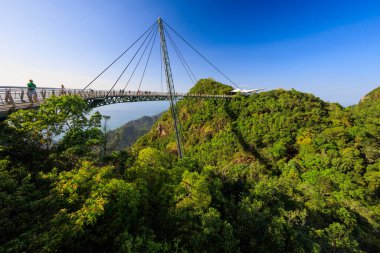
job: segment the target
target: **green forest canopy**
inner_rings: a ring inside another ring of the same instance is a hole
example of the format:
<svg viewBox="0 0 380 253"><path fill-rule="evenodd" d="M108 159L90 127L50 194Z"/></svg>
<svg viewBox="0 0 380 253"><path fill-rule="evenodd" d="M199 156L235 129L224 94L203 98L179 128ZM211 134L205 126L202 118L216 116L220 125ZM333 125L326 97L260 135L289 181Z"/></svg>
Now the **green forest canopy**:
<svg viewBox="0 0 380 253"><path fill-rule="evenodd" d="M52 97L38 109L14 112L1 127L0 152L0 252L248 252L380 252L379 216L380 212L380 102L377 89L355 106L344 108L338 104L325 102L314 96L293 90L275 90L247 96L239 95L230 100L204 100L186 99L178 103L185 159L178 160L170 113L165 112L149 132L138 140L131 149L109 153L103 148L106 140L101 128L101 115L97 113L88 118L89 109L84 101L76 96ZM190 92L223 94L233 89L210 79L201 79ZM63 136L57 143L53 141L56 136Z"/></svg>

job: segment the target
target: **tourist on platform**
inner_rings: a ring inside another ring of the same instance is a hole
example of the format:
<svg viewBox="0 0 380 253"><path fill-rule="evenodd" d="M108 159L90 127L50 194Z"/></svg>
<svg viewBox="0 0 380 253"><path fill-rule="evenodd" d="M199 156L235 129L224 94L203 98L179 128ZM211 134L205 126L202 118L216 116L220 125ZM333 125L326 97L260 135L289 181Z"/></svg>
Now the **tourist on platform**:
<svg viewBox="0 0 380 253"><path fill-rule="evenodd" d="M37 97L36 86L33 81L34 80L30 79L28 85L27 83L28 92L27 94L29 98L30 102L38 102Z"/></svg>
<svg viewBox="0 0 380 253"><path fill-rule="evenodd" d="M61 95L66 95L66 90L63 84L61 86L61 93L60 91Z"/></svg>

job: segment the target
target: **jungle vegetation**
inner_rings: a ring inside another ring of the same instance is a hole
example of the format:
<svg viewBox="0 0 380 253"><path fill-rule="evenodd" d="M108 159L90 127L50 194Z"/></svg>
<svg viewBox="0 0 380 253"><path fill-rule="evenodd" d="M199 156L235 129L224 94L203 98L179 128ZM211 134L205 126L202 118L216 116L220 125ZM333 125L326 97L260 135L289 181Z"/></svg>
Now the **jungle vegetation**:
<svg viewBox="0 0 380 253"><path fill-rule="evenodd" d="M380 252L380 89L370 93L356 105L345 108L338 104L325 102L315 96L294 90L287 91L279 89L247 96L239 95L230 100L186 99L178 103L184 158L178 160L170 113L166 111L148 133L140 138L130 149L109 153L104 148L106 139L101 126L101 115L96 113L89 117L90 110L83 99L75 96L52 97L37 110L25 110L12 113L0 128L0 252ZM190 92L224 94L233 89L211 79L201 79ZM58 142L53 141L57 136L62 136Z"/></svg>

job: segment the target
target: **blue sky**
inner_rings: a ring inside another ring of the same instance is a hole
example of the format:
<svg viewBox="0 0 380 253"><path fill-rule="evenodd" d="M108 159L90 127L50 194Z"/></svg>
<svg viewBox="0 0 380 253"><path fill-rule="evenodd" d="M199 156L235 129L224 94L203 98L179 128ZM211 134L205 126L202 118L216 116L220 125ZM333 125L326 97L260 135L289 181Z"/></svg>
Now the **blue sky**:
<svg viewBox="0 0 380 253"><path fill-rule="evenodd" d="M143 0L138 1L94 0L0 0L0 85L24 85L32 77L38 86L53 87L63 83L67 87L78 88L83 87L119 55L160 16L242 88L291 88L315 94L325 100L348 105L356 103L365 93L380 85L380 1L340 1L336 0L324 1L233 1L165 0L161 1ZM215 71L179 40L174 39L197 78L211 77L229 85L229 81ZM157 40L141 89L161 91L160 59L159 45ZM187 91L192 85L170 44L169 52L177 91ZM128 54L91 87L95 89L109 89L132 55ZM137 89L142 69L139 69L130 89ZM129 71L116 88L124 87Z"/></svg>

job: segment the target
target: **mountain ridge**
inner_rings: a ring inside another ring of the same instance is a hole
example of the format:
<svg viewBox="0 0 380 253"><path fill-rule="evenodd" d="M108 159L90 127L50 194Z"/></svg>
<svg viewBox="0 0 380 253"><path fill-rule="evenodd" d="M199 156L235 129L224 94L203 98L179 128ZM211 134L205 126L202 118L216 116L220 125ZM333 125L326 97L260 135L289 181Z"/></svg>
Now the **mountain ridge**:
<svg viewBox="0 0 380 253"><path fill-rule="evenodd" d="M161 113L153 116L144 116L126 123L122 126L116 129L112 130L107 133L107 149L111 151L119 151L131 146L137 139L148 132L156 121L163 114Z"/></svg>
<svg viewBox="0 0 380 253"><path fill-rule="evenodd" d="M178 158L172 118L169 111L165 112L149 131L128 148L120 151L106 152L105 146L106 140L101 128L102 115L95 113L90 117L85 116L91 110L82 98L75 96L51 97L36 111L25 110L12 113L6 123L0 124L0 196L1 207L0 224L0 251L33 252L226 252L380 252L380 100L368 99L357 105L345 108L337 103L328 103L313 95L293 90L274 90L246 96L239 94L230 99L184 99L178 102L178 117L182 134L183 160ZM210 79L202 79L196 85L192 91L221 93L228 92L231 88ZM64 136L56 143L52 143L52 137L60 134Z"/></svg>

